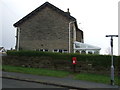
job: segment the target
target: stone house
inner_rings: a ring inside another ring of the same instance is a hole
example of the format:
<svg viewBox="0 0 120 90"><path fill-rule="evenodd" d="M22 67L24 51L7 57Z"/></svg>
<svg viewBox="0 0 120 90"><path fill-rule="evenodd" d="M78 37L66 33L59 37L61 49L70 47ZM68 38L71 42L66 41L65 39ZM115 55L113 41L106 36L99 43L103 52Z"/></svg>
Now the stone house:
<svg viewBox="0 0 120 90"><path fill-rule="evenodd" d="M75 41L82 42L82 43L84 42L83 37L83 31L78 28L76 19L72 16L70 15L69 8L67 12L65 12L48 2L45 2L45 3L30 13L14 24L14 28L15 26L17 30L16 41L16 50L34 50L43 51L60 52L69 52L69 53L73 52L73 45Z"/></svg>

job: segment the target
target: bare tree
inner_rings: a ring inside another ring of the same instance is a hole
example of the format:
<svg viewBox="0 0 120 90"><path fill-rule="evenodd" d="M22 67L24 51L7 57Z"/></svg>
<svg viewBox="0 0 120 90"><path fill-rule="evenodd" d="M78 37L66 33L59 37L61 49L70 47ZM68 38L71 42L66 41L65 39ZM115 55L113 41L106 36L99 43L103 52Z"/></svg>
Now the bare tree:
<svg viewBox="0 0 120 90"><path fill-rule="evenodd" d="M109 46L105 51L106 54L110 55L111 54L111 50Z"/></svg>

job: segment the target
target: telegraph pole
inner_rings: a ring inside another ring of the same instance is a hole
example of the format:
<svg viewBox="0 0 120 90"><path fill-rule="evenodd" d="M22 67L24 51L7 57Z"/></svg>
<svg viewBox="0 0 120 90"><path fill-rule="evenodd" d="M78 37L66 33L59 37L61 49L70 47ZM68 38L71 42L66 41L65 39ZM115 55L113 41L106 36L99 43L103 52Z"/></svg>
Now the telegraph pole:
<svg viewBox="0 0 120 90"><path fill-rule="evenodd" d="M106 37L111 37L110 43L111 47L111 85L114 85L114 70L113 57L113 37L118 37L118 35L106 35Z"/></svg>

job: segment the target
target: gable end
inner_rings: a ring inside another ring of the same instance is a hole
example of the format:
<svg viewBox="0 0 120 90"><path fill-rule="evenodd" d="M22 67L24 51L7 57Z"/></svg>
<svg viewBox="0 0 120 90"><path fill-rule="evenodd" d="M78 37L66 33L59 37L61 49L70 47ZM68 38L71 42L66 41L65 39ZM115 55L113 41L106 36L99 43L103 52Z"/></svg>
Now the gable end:
<svg viewBox="0 0 120 90"><path fill-rule="evenodd" d="M69 14L70 13L65 12L53 5L48 2L45 2L44 4L37 8L33 11L24 17L13 25L13 26L17 27L28 19L34 15L37 15L35 14L39 12L46 7L48 7L52 9L62 15L70 20L76 21L76 19Z"/></svg>

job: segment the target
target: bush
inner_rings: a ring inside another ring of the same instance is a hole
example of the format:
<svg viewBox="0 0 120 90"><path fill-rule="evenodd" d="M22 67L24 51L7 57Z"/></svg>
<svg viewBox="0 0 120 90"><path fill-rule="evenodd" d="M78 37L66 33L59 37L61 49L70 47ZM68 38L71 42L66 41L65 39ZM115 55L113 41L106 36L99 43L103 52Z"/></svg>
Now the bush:
<svg viewBox="0 0 120 90"><path fill-rule="evenodd" d="M70 68L72 67L72 57L77 57L77 62L76 69L77 67L79 71L81 69L83 68L85 70L99 70L104 71L109 70L110 72L111 60L111 56L109 55L95 55L87 54L89 55L73 53L68 54L70 53L57 53L47 52L31 51L9 51L7 52L8 56L15 56L19 57L16 59L20 58L20 59L16 61L19 62L24 62L28 63L32 65L34 61L35 66L36 65L39 64L36 62L38 62L42 63L44 59L46 61L43 63L49 63L49 65L52 65L52 68L54 64L54 67L59 68L65 67ZM115 70L119 70L120 67L119 67L118 63L120 63L120 56L114 56L114 62ZM8 62L7 60L6 64Z"/></svg>
<svg viewBox="0 0 120 90"><path fill-rule="evenodd" d="M47 52L33 51L9 51L8 50L7 55L12 56L27 56L31 57L29 56L36 57L34 56L42 57L40 56L44 57L42 56L50 57L55 60L66 60L71 61L72 57L77 57L77 61L84 61L90 63L94 66L98 65L108 67L106 66L110 66L111 62L111 56L109 55L91 55L87 54L89 55L81 54L79 54L75 53L77 54L72 53L68 54L69 53L57 53ZM118 61L118 58L120 60L120 56L114 56L114 64L118 66L118 64L120 61Z"/></svg>

